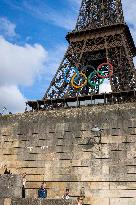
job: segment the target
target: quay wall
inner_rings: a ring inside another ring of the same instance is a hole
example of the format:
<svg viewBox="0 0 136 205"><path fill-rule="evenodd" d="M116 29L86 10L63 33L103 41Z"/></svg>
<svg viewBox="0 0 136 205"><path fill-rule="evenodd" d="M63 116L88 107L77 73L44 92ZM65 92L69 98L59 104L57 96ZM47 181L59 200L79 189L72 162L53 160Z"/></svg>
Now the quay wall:
<svg viewBox="0 0 136 205"><path fill-rule="evenodd" d="M125 104L120 104L86 107L63 109L24 113L20 114L0 116L0 174L4 173L4 165L6 164L13 174L18 174L27 173L26 179L27 197L36 198L38 189L42 181L47 181L48 199L60 199L64 192L67 186L70 190L71 199L76 199L80 194L80 189L84 186L85 194L85 203L93 205L132 205L136 204L136 103L127 103ZM90 130L97 125L101 130L101 145L96 143L98 139L97 134Z"/></svg>

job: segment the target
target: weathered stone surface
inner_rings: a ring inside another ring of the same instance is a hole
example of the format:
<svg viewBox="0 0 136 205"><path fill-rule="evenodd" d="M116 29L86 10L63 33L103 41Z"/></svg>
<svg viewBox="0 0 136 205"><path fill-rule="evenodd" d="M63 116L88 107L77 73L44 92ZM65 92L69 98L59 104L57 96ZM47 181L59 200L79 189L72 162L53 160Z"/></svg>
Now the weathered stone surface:
<svg viewBox="0 0 136 205"><path fill-rule="evenodd" d="M66 201L65 200L49 199L51 200L45 199L12 199L12 201L11 205L73 205L76 203L70 200Z"/></svg>
<svg viewBox="0 0 136 205"><path fill-rule="evenodd" d="M4 201L4 205L11 205L11 198L5 198Z"/></svg>
<svg viewBox="0 0 136 205"><path fill-rule="evenodd" d="M22 178L20 176L16 175L9 174L7 175L0 175L0 198L7 198L18 197L18 198L22 197Z"/></svg>
<svg viewBox="0 0 136 205"><path fill-rule="evenodd" d="M104 106L84 107L79 108L54 110L42 112L28 113L0 117L0 173L3 173L3 167L6 163L8 167L13 172L11 173L20 174L26 171L27 175L26 192L28 197L37 197L37 190L43 180L47 181L48 195L48 199L55 198L53 199L61 198L64 192L66 187L70 187L70 192L74 200L80 193L81 187L85 187L86 198L85 199L85 203L90 203L93 205L109 205L113 204L120 205L133 205L136 200L136 103L127 103L125 104ZM102 129L102 144L93 146L87 143L89 139L96 139L96 134L91 132L91 128L96 125Z"/></svg>
<svg viewBox="0 0 136 205"><path fill-rule="evenodd" d="M74 205L77 203L74 201L70 200L64 201L66 200L54 199L29 199L31 198L27 199L16 199L18 198L14 199L4 198L0 198L0 205Z"/></svg>
<svg viewBox="0 0 136 205"><path fill-rule="evenodd" d="M0 198L0 205L4 205L4 199L2 198Z"/></svg>

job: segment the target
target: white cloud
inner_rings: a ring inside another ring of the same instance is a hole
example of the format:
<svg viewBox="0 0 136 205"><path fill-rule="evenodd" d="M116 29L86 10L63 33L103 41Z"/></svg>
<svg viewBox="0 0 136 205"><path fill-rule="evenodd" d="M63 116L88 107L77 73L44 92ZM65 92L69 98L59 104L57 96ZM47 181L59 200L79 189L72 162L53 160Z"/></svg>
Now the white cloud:
<svg viewBox="0 0 136 205"><path fill-rule="evenodd" d="M12 86L0 86L0 112L2 112L3 107L6 107L7 108L9 112L20 112L24 111L25 107L25 101L27 101L25 97L22 95L20 91L17 87L18 86L14 86L10 85Z"/></svg>
<svg viewBox="0 0 136 205"><path fill-rule="evenodd" d="M17 36L16 31L15 32L16 25L15 24L10 22L7 18L1 17L0 20L0 112L3 106L7 107L9 111L15 112L24 111L26 98L24 97L19 89L20 85L24 86L28 86L33 84L37 76L39 76L42 71L44 67L44 63L45 63L48 57L48 53L47 52L41 45L37 44L32 45L26 44L23 46L19 46L21 45L14 44L5 39L6 38L8 37L12 38Z"/></svg>
<svg viewBox="0 0 136 205"><path fill-rule="evenodd" d="M25 99L22 95L18 87L20 85L26 86L31 85L32 85L35 79L42 71L44 67L44 63L46 62L47 58L47 52L42 46L38 44L32 45L27 44L23 46L21 46L11 43L6 40L1 35L0 40L0 94L0 107L7 105L11 110L12 112L21 111L21 106L23 112L24 108L24 103Z"/></svg>
<svg viewBox="0 0 136 205"><path fill-rule="evenodd" d="M0 17L0 34L8 37L15 37L16 36L16 32L15 31L16 25L10 21L6 18L4 17Z"/></svg>
<svg viewBox="0 0 136 205"><path fill-rule="evenodd" d="M2 37L0 37L0 77L1 75L0 81L0 85L8 84L9 85L14 85L12 84L21 85L30 85L34 82L35 78L43 68L45 62L47 58L47 53L44 48L40 45L36 44L32 46L28 44L21 46L14 44L11 43L6 40Z"/></svg>

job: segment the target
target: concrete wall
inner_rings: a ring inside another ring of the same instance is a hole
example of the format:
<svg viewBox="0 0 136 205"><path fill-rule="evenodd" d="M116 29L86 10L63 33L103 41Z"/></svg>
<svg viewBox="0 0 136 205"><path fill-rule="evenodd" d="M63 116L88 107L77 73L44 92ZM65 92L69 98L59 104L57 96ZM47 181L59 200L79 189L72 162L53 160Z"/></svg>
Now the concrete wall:
<svg viewBox="0 0 136 205"><path fill-rule="evenodd" d="M76 198L79 195L81 187L84 186L86 194L85 202L94 205L132 205L136 204L136 108L136 104L131 103L129 104L125 104L105 106L86 107L71 109L66 109L31 113L21 114L13 116L6 116L0 117L0 164L1 166L0 173L2 173L4 164L7 164L13 173L18 174L25 172L27 173L27 193L29 197L37 197L37 190L43 180L47 181L48 194L48 198L61 198L66 187L70 188L71 195ZM92 146L86 144L90 138L95 136L90 129L96 125L102 129L102 143L99 149L98 145Z"/></svg>

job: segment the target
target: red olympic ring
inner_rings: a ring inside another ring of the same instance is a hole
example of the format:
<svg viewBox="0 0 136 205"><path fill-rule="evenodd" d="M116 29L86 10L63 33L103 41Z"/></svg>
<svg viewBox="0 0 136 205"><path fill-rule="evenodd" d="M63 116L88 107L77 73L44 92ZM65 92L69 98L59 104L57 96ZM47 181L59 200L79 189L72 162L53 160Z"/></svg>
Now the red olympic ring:
<svg viewBox="0 0 136 205"><path fill-rule="evenodd" d="M97 69L98 73L97 72L98 77L102 78L106 78L110 77L113 73L113 68L112 64L108 63L103 63L99 65ZM101 67L103 66L107 66L108 65L109 66L108 73L107 75L103 76L99 73L101 72L99 72Z"/></svg>

